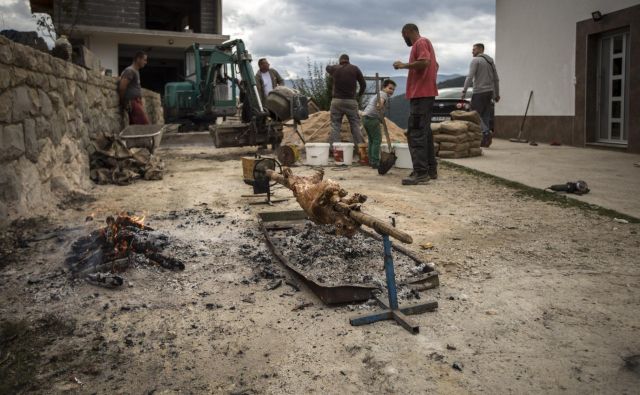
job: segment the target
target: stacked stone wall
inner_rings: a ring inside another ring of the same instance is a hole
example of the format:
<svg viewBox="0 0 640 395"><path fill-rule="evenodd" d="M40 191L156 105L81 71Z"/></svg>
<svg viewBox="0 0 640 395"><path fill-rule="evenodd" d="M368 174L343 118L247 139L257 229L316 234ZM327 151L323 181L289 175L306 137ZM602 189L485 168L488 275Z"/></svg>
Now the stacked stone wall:
<svg viewBox="0 0 640 395"><path fill-rule="evenodd" d="M116 92L117 78L105 76L53 57L48 54L14 42L0 36L0 226L18 217L49 214L60 201L75 193L85 193L91 186L89 179L89 153L91 137L101 131L116 133L124 127ZM145 90L143 94L147 112L152 123L163 123L162 107L159 94Z"/></svg>

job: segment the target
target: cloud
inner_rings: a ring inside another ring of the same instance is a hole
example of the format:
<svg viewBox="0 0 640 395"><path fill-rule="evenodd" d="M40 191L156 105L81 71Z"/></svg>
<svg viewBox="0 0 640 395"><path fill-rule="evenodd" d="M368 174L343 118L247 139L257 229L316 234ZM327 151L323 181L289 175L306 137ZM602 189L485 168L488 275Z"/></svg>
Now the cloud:
<svg viewBox="0 0 640 395"><path fill-rule="evenodd" d="M27 0L0 0L0 30L5 30L12 29L20 31L36 31L36 24L34 19L32 16L29 4Z"/></svg>
<svg viewBox="0 0 640 395"><path fill-rule="evenodd" d="M417 23L422 35L428 37L434 46L442 74L465 74L469 64L472 43L484 42L489 54L493 54L495 37L495 2L488 0L461 0L454 3L431 0L414 1L400 0L354 0L347 2L340 0L325 0L318 2L303 2L288 0L258 0L253 2L224 2L224 13L223 32L234 38L242 38L255 58L268 57L273 66L284 74L292 76L306 75L307 60L325 64L336 59L340 53L349 53L352 62L360 67L365 74L401 75L406 73L393 70L391 64L396 60L408 60L409 51L400 35L401 27L408 22Z"/></svg>

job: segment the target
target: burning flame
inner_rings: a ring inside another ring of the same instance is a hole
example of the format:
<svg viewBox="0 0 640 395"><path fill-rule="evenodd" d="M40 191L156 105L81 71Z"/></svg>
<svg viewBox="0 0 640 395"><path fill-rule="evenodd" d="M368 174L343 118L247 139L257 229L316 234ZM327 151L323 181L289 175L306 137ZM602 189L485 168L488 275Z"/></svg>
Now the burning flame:
<svg viewBox="0 0 640 395"><path fill-rule="evenodd" d="M140 229L146 228L144 224L145 216L131 216L123 212L116 216L117 217L110 216L106 218L106 226L100 230L101 234L113 247L113 251L117 257L122 257L126 256L132 247L125 238L127 235L126 227L134 227Z"/></svg>

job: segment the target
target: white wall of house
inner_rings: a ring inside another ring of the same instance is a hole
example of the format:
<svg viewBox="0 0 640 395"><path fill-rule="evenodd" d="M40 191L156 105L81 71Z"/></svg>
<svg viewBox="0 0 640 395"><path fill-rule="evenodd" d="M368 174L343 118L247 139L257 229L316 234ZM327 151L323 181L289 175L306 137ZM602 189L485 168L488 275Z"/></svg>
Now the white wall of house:
<svg viewBox="0 0 640 395"><path fill-rule="evenodd" d="M88 48L100 59L101 65L104 69L110 69L115 77L118 73L118 42L110 37L108 36L93 36L88 38Z"/></svg>
<svg viewBox="0 0 640 395"><path fill-rule="evenodd" d="M636 0L496 0L496 53L495 58L500 80L501 101L496 107L496 115L523 115L525 110L530 90L534 92L528 115L561 116L575 116L575 58L576 22L591 18L591 12L598 10L605 14L639 4Z"/></svg>

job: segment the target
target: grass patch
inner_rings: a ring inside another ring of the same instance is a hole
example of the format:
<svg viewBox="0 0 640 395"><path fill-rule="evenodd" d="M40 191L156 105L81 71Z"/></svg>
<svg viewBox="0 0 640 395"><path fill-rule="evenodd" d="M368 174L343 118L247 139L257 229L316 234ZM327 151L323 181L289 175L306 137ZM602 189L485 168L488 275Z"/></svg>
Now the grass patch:
<svg viewBox="0 0 640 395"><path fill-rule="evenodd" d="M624 219L632 223L640 223L640 219L609 209L597 205L591 204L575 199L569 197L563 194L549 192L536 188L528 186L518 182L512 181L457 164L446 161L440 161L439 164L443 167L456 170L477 177L485 179L496 185L504 186L515 190L514 197L525 197L567 208L576 208L610 218L615 218Z"/></svg>

